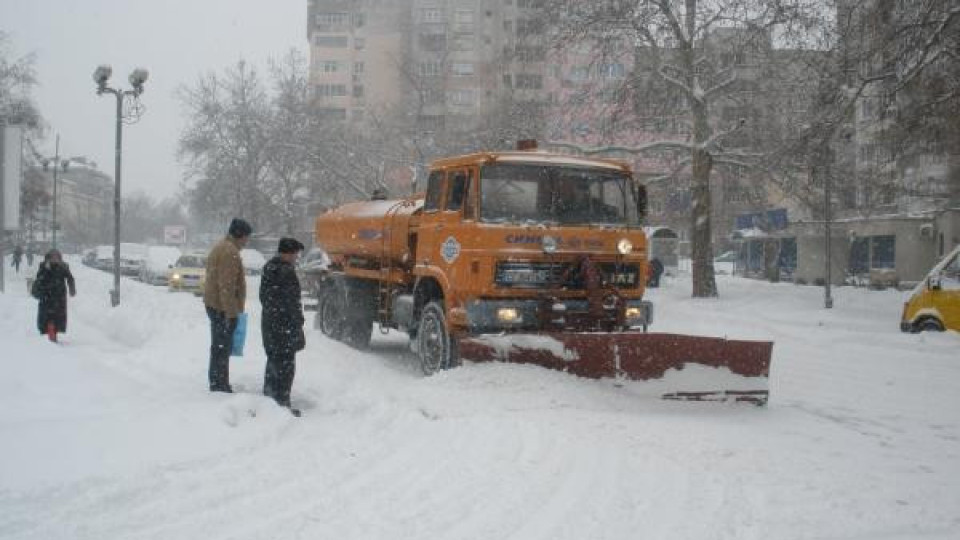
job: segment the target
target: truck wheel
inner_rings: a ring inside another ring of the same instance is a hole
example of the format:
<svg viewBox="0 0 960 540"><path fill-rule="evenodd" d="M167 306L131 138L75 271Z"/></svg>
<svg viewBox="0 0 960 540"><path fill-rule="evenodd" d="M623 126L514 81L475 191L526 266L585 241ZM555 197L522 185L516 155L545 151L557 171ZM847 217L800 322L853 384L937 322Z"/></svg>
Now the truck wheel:
<svg viewBox="0 0 960 540"><path fill-rule="evenodd" d="M339 288L335 285L326 288L319 297L319 301L316 324L324 335L332 339L339 340L343 332L344 320L345 315L343 297Z"/></svg>
<svg viewBox="0 0 960 540"><path fill-rule="evenodd" d="M346 333L346 340L348 344L357 349L366 350L369 346L372 337L373 321L365 317L352 320L349 324Z"/></svg>
<svg viewBox="0 0 960 540"><path fill-rule="evenodd" d="M917 323L915 327L918 332L931 331L940 332L944 331L944 327L940 321L934 318L925 318Z"/></svg>
<svg viewBox="0 0 960 540"><path fill-rule="evenodd" d="M429 376L441 370L452 368L458 365L458 355L456 339L449 332L446 324L444 310L440 302L434 301L427 304L422 311L417 334L417 351L424 374Z"/></svg>

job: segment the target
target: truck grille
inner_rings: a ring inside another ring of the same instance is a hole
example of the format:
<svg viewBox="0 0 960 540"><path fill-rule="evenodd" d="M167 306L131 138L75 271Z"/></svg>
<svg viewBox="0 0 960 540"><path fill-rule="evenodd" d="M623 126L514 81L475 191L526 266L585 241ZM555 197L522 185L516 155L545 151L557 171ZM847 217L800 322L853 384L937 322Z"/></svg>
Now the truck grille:
<svg viewBox="0 0 960 540"><path fill-rule="evenodd" d="M501 262L497 264L495 275L495 284L500 287L533 289L550 288L579 288L568 278L573 273L569 271L573 264L569 262ZM637 288L640 283L639 265L633 264L624 264L608 263L598 263L604 277L605 284L624 289Z"/></svg>

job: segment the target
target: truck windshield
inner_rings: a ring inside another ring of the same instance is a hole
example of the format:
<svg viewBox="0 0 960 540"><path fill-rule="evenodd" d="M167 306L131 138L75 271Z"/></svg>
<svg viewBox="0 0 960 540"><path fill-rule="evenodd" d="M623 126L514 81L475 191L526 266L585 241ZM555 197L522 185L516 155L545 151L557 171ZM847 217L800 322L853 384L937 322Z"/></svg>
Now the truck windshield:
<svg viewBox="0 0 960 540"><path fill-rule="evenodd" d="M639 224L631 181L628 175L602 169L524 164L496 164L483 167L480 174L481 198L480 209L482 221L495 223L510 222L540 222L564 225L598 224L631 226Z"/></svg>

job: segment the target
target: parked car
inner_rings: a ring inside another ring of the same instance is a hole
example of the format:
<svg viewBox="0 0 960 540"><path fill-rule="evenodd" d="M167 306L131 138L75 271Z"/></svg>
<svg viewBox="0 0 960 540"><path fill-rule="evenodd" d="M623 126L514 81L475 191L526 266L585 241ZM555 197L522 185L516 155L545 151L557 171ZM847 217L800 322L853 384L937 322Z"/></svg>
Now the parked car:
<svg viewBox="0 0 960 540"><path fill-rule="evenodd" d="M330 259L326 252L323 249L315 247L307 251L301 258L297 267L297 274L299 279L302 292L305 295L316 297L321 283L323 282L327 275Z"/></svg>
<svg viewBox="0 0 960 540"><path fill-rule="evenodd" d="M202 293L205 275L206 253L192 253L180 256L169 272L168 281L168 289L171 291L192 291L196 293Z"/></svg>
<svg viewBox="0 0 960 540"><path fill-rule="evenodd" d="M902 331L909 332L954 330L960 332L960 246L958 246L931 270L927 276L913 291L903 310L900 325Z"/></svg>
<svg viewBox="0 0 960 540"><path fill-rule="evenodd" d="M714 258L714 269L716 274L723 275L733 275L735 272L738 256L736 251L727 251Z"/></svg>
<svg viewBox="0 0 960 540"><path fill-rule="evenodd" d="M149 284L162 285L166 285L169 279L170 271L178 261L182 254L179 248L171 246L148 246L145 259L141 263L138 275L140 280Z"/></svg>
<svg viewBox="0 0 960 540"><path fill-rule="evenodd" d="M92 266L97 269L109 271L113 269L114 251L114 245L100 245L95 248L95 254L92 262Z"/></svg>
<svg viewBox="0 0 960 540"><path fill-rule="evenodd" d="M145 259L147 255L147 246L143 244L131 243L120 243L120 270L121 274L129 276L138 276L140 271L141 264Z"/></svg>
<svg viewBox="0 0 960 540"><path fill-rule="evenodd" d="M244 248L240 253L244 269L246 274L252 276L259 276L263 267L267 261L266 257L260 252L256 250L248 248Z"/></svg>
<svg viewBox="0 0 960 540"><path fill-rule="evenodd" d="M96 249L87 249L82 253L81 263L86 266L90 267L94 267L96 262L97 254Z"/></svg>

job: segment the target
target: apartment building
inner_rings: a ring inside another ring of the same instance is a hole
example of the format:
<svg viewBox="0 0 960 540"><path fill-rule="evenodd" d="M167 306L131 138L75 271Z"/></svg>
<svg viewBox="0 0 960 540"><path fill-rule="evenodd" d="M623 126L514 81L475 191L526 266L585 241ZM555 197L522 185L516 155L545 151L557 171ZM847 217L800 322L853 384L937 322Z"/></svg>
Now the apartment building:
<svg viewBox="0 0 960 540"><path fill-rule="evenodd" d="M307 34L311 44L311 78L318 107L332 116L362 126L372 115L404 119L413 133L420 135L439 151L445 142L457 139L467 146L491 139L489 120L505 102L544 100L543 65L545 54L542 28L533 16L536 5L530 0L358 0L310 0Z"/></svg>

